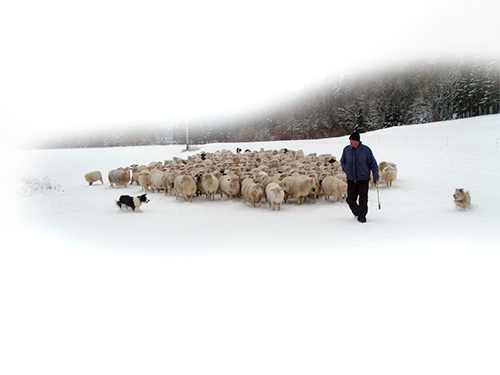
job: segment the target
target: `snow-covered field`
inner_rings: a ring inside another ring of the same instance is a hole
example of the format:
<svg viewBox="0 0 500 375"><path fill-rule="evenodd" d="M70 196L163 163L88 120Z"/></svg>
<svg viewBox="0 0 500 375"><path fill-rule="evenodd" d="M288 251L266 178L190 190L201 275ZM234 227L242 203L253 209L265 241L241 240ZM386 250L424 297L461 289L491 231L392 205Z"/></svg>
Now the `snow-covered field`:
<svg viewBox="0 0 500 375"><path fill-rule="evenodd" d="M4 201L0 277L2 374L50 373L55 374L433 374L498 374L500 370L500 257L499 253L500 207L500 115L438 123L386 129L362 134L362 141L372 149L377 160L398 163L398 178L392 187L380 186L381 210L377 206L376 189L371 189L367 224L356 222L345 203L308 200L304 205L284 204L280 212L218 197L213 203L200 196L191 203L161 194L147 194L151 200L139 213L119 211L114 202L122 194L136 195L142 191L137 186L112 189L108 183L88 186L82 175L97 168L105 175L115 167L166 159L222 149L303 149L305 153L331 153L339 158L348 137L321 140L203 145L199 151L183 153L184 146L51 150L5 150L2 194ZM457 210L451 197L456 187L470 190L473 205L467 210Z"/></svg>

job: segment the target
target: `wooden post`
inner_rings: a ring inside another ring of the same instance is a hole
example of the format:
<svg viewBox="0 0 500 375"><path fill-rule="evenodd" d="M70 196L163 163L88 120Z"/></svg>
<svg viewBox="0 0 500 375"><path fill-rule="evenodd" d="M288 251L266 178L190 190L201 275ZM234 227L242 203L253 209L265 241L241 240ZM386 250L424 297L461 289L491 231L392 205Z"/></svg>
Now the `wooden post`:
<svg viewBox="0 0 500 375"><path fill-rule="evenodd" d="M188 122L188 117L186 114L186 123L185 121L186 129L186 151L190 150L189 149L189 139Z"/></svg>

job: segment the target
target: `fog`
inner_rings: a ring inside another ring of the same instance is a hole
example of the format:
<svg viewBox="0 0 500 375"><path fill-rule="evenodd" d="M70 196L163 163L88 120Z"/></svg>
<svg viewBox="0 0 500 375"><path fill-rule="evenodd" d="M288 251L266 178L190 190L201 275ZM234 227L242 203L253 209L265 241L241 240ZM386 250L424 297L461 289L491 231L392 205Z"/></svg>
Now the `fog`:
<svg viewBox="0 0 500 375"><path fill-rule="evenodd" d="M0 5L0 43L4 57L0 63L0 100L2 104L0 119L4 132L3 143L16 144L61 134L144 125L168 126L187 117L194 119L211 119L245 111L281 99L303 85L327 74L342 76L409 61L476 55L497 56L498 46L494 39L500 33L497 18L500 5L493 1L437 1L403 2L386 0L377 2L363 1L334 4L328 1L309 1L306 6L302 2L268 1L240 2L220 1L210 2L196 1L187 3L151 1L139 3L110 0L77 4L60 1L19 1Z"/></svg>

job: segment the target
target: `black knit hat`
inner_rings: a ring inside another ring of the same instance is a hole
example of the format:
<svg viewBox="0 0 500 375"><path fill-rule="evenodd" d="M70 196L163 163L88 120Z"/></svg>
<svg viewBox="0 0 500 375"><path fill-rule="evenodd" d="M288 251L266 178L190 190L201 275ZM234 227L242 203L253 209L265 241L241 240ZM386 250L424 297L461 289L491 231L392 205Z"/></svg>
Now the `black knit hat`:
<svg viewBox="0 0 500 375"><path fill-rule="evenodd" d="M360 134L356 131L354 132L350 135L349 139L352 140L360 142Z"/></svg>

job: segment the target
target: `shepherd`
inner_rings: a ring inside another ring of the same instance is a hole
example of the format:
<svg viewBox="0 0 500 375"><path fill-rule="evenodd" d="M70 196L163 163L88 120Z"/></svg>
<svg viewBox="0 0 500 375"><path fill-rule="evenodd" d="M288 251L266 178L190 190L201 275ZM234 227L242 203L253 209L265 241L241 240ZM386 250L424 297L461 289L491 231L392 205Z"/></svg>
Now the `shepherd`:
<svg viewBox="0 0 500 375"><path fill-rule="evenodd" d="M346 174L348 183L347 202L352 212L360 223L366 223L366 216L368 212L368 195L370 175L370 170L373 174L373 183L377 186L379 179L379 170L377 162L370 148L361 143L359 132L355 131L350 135L349 140L350 144L344 148L340 162L343 170Z"/></svg>

